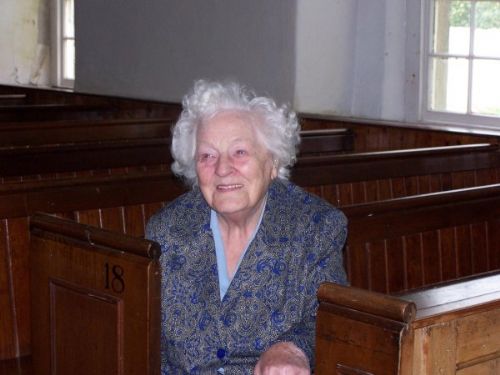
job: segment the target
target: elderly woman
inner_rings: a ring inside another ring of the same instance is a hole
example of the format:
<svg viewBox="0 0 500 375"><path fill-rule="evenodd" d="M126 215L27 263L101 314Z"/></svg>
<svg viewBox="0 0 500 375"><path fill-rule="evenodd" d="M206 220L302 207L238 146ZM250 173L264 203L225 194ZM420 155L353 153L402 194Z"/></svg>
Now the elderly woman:
<svg viewBox="0 0 500 375"><path fill-rule="evenodd" d="M308 374L313 363L317 288L322 281L346 282L342 258L342 250L346 235L346 219L342 213L324 201L287 181L289 169L295 161L299 139L299 127L295 114L277 106L271 99L257 96L238 85L198 81L191 94L184 98L183 111L173 130L172 153L174 160L172 170L190 185L191 190L166 206L152 217L147 228L147 237L161 244L162 290L162 373L275 374L279 373Z"/></svg>

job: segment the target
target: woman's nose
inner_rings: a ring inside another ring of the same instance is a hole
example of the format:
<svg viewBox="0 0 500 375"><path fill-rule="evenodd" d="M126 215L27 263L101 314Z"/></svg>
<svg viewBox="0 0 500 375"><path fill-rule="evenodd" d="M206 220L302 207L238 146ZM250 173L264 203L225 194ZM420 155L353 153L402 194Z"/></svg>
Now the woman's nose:
<svg viewBox="0 0 500 375"><path fill-rule="evenodd" d="M229 157L222 155L219 156L217 163L215 173L220 176L224 176L230 174L233 169L232 162Z"/></svg>

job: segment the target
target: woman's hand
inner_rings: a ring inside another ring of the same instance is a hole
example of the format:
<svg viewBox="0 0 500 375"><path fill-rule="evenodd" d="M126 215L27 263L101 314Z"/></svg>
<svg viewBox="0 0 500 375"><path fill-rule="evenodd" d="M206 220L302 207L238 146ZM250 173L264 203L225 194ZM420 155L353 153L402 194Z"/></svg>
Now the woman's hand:
<svg viewBox="0 0 500 375"><path fill-rule="evenodd" d="M267 349L260 357L254 369L254 374L257 375L293 374L302 375L310 375L310 368L308 359L304 352L293 343L291 342L278 342Z"/></svg>

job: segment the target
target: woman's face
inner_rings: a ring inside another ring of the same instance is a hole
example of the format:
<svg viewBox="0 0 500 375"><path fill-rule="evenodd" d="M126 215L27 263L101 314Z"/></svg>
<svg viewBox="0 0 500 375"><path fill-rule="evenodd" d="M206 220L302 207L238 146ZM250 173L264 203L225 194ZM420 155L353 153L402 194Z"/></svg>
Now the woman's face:
<svg viewBox="0 0 500 375"><path fill-rule="evenodd" d="M196 145L196 170L201 191L206 201L216 211L223 216L246 219L258 213L271 180L276 177L277 171L273 163L271 154L259 140L255 127L256 119L249 113L234 111L226 111L218 114L200 124L197 132Z"/></svg>

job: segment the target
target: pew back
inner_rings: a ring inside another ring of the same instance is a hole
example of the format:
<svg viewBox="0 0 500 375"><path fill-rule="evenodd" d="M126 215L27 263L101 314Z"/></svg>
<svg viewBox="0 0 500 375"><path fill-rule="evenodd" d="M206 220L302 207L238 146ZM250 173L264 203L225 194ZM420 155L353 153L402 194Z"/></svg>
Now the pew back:
<svg viewBox="0 0 500 375"><path fill-rule="evenodd" d="M349 220L349 233L346 250L346 265L350 280L353 286L385 293L393 293L493 270L500 268L500 183L479 187L462 189L438 193L434 193L343 207L344 212Z"/></svg>
<svg viewBox="0 0 500 375"><path fill-rule="evenodd" d="M159 374L160 312L160 276L158 260L159 246L149 241L110 232L45 215L35 215L31 221L31 240L32 344L33 366L38 374Z"/></svg>
<svg viewBox="0 0 500 375"><path fill-rule="evenodd" d="M338 206L343 206L408 196L489 184L500 183L500 146L495 144L471 144L467 145L398 150L311 157L300 157L292 172L292 181Z"/></svg>

